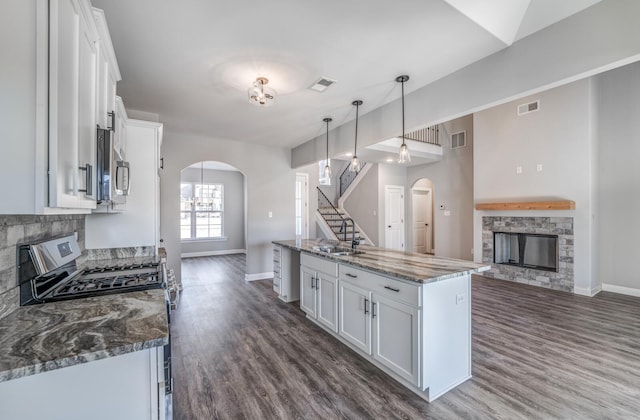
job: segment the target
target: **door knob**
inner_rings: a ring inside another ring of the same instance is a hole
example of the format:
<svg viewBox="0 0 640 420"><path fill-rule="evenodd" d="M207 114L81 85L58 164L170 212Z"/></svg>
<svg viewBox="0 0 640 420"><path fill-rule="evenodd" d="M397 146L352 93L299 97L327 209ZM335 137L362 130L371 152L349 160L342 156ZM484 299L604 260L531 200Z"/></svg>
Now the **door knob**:
<svg viewBox="0 0 640 420"><path fill-rule="evenodd" d="M388 228L391 228L393 226L389 225L388 224Z"/></svg>

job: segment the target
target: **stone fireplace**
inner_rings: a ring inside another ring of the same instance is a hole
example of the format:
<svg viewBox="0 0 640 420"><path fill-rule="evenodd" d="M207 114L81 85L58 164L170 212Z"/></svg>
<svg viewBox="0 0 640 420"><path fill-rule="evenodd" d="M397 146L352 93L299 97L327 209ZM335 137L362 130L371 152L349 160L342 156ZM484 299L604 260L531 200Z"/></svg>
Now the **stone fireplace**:
<svg viewBox="0 0 640 420"><path fill-rule="evenodd" d="M486 276L559 290L572 292L574 283L573 264L574 253L573 226L573 217L523 217L497 216L497 217L482 217L483 231L483 262L491 264L492 270L482 273Z"/></svg>

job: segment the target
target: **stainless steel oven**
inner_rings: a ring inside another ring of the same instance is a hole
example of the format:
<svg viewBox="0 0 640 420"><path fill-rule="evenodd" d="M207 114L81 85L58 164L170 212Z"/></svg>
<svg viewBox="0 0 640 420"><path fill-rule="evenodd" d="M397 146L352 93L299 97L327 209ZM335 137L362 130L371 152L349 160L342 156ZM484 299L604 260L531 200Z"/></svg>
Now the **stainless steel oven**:
<svg viewBox="0 0 640 420"><path fill-rule="evenodd" d="M67 235L17 246L17 275L20 292L20 306L30 305L102 295L163 288L165 292L167 315L170 331L170 314L171 306L166 285L166 271L162 265L155 261L126 263L107 266L86 267L79 270L76 261L81 253L74 235ZM169 330L168 344L164 348L165 394L170 394L172 390L171 345L171 335Z"/></svg>

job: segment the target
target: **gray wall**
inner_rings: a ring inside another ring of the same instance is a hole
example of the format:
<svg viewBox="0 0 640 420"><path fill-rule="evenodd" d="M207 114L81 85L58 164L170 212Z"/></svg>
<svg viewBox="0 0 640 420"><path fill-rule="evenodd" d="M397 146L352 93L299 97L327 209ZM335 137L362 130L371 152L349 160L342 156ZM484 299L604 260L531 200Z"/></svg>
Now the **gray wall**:
<svg viewBox="0 0 640 420"><path fill-rule="evenodd" d="M223 232L224 240L202 240L182 241L181 248L182 254L196 254L200 255L222 253L226 251L234 251L245 250L244 205L244 176L240 171L210 170L206 169L202 171L202 178L200 169L192 168L186 168L181 171L181 182L200 182L201 178L207 183L223 183L224 201L223 224Z"/></svg>
<svg viewBox="0 0 640 420"><path fill-rule="evenodd" d="M420 178L428 178L433 184L433 205L434 241L435 255L445 257L473 260L472 248L474 248L473 241L473 164L474 144L473 116L469 115L439 125L440 142L443 148L443 159L437 162L408 168L408 184L410 189ZM409 189L407 193L408 199L406 209L408 223L407 232L408 250L413 250L412 223L413 217L412 212L411 193ZM466 130L466 147L454 149L450 149L450 133ZM445 216L444 211L439 209L439 205L444 205L446 210L450 212L450 216Z"/></svg>
<svg viewBox="0 0 640 420"><path fill-rule="evenodd" d="M16 273L16 245L20 243L77 232L78 236L78 243L81 251L85 250L85 215L33 216L0 215L0 318L9 311L18 306L19 302Z"/></svg>
<svg viewBox="0 0 640 420"><path fill-rule="evenodd" d="M295 214L294 198L295 171L290 168L290 152L286 149L209 137L177 133L166 130L162 147L162 156L164 156L165 168L161 173L161 235L168 253L168 266L176 270L176 275L180 278L180 258L181 248L179 230L179 194L180 170L196 162L211 160L227 163L239 169L246 177L246 237L245 244L247 251L246 271L249 278L267 277L272 270L272 240L293 238L295 234L294 218ZM269 210L273 213L273 218L268 217Z"/></svg>
<svg viewBox="0 0 640 420"><path fill-rule="evenodd" d="M344 208L371 240L377 245L378 235L378 182L378 171L379 165L374 164L359 182L357 186L344 202Z"/></svg>
<svg viewBox="0 0 640 420"><path fill-rule="evenodd" d="M597 166L599 193L597 203L600 215L597 228L600 233L599 278L605 290L630 292L640 296L640 282L635 264L638 257L638 238L640 232L640 64L636 63L604 74L596 78L599 101L598 106L599 112L597 124L599 141ZM633 290L620 290L615 287L629 288Z"/></svg>
<svg viewBox="0 0 640 420"><path fill-rule="evenodd" d="M600 284L594 271L597 260L597 232L593 222L597 215L595 206L596 186L595 178L596 172L591 170L597 143L593 125L594 121L593 84L590 78L576 82L483 111L474 115L474 194L476 202L489 202L514 201L530 199L568 199L576 202L576 211L547 211L475 212L474 227L474 249L480 250L482 245L482 224L481 219L482 215L506 216L574 217L575 240L574 271L575 278L574 292L589 295L596 293ZM536 99L540 99L540 111L517 117L516 106ZM475 252L475 260L480 261L483 253ZM516 166L522 166L522 174L516 174ZM538 173L536 165L542 163L543 170Z"/></svg>
<svg viewBox="0 0 640 420"><path fill-rule="evenodd" d="M640 14L640 3L636 0L604 0L598 4L520 40L509 47L406 95L406 123L407 131L447 121L531 94L599 73L640 59L640 27L637 23L637 18ZM384 106L371 111L363 107L359 123L359 146L363 147L396 136L400 129L398 118L401 102L397 100ZM292 167L298 167L320 159L324 154L325 135L321 135L292 149ZM349 151L353 144L354 120L332 130L329 135L336 154ZM388 84L396 83L390 78Z"/></svg>

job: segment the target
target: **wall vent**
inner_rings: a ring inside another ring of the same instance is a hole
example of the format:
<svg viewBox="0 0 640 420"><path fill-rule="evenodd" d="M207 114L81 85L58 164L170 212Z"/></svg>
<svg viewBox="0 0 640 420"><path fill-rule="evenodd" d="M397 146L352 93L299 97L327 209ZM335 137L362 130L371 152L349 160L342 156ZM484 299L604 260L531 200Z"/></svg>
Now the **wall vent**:
<svg viewBox="0 0 640 420"><path fill-rule="evenodd" d="M464 147L466 146L466 131L459 131L461 132L452 133L451 136L451 147L452 149Z"/></svg>
<svg viewBox="0 0 640 420"><path fill-rule="evenodd" d="M320 79L313 83L310 87L310 89L315 91L318 92L323 92L329 87L337 81L335 80L324 77L321 77Z"/></svg>
<svg viewBox="0 0 640 420"><path fill-rule="evenodd" d="M522 104L517 107L517 115L519 116L534 112L539 110L540 103L539 105L539 100L535 100L537 101L529 102L531 103Z"/></svg>

